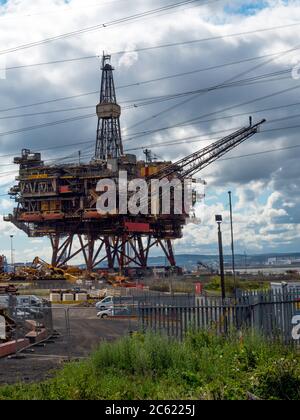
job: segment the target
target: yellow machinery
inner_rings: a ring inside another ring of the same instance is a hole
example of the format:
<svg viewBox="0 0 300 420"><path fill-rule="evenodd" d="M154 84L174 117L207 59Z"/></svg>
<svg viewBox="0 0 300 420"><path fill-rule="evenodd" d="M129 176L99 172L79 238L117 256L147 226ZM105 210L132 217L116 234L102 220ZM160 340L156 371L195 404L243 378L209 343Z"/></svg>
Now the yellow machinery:
<svg viewBox="0 0 300 420"><path fill-rule="evenodd" d="M76 283L78 277L81 273L81 272L78 268L74 267L70 267L66 269L60 268L55 267L38 257L35 257L32 264L32 268L36 270L37 269L43 269L47 272L48 271L52 275L54 275L64 277L64 279L71 283Z"/></svg>

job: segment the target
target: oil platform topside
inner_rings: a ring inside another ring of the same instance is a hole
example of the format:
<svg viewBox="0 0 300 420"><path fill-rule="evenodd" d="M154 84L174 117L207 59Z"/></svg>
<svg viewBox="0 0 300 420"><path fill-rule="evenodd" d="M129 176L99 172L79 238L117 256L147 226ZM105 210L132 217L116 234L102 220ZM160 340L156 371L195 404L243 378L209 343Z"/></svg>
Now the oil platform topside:
<svg viewBox="0 0 300 420"><path fill-rule="evenodd" d="M49 165L44 163L40 153L33 153L29 150L23 148L21 157L14 158L14 163L19 164L19 174L16 178L17 184L8 191L17 204L12 214L6 216L3 220L11 222L30 237L49 237L52 245L52 266L63 266L76 256L82 255L89 272L106 261L108 269L123 269L129 266L147 269L150 250L156 246L161 248L171 267L177 267L172 244L174 240L182 237L182 231L190 215L185 211L176 215L172 203L169 214L123 214L119 211L120 203L116 202L115 213L100 214L97 210L97 201L99 197L96 186L100 180L112 179L118 187L119 171L126 171L128 181L139 178L146 180L148 184L152 179L175 178L182 182L190 179L193 183L193 175L256 133L264 120L254 125L250 121L250 125L176 162L152 161L149 152L145 161L138 161L135 155L124 154L123 150L120 125L121 109L117 102L110 56L103 56L100 101L96 108L98 120L96 145L94 158L88 163ZM192 190L192 205L196 204L196 192Z"/></svg>

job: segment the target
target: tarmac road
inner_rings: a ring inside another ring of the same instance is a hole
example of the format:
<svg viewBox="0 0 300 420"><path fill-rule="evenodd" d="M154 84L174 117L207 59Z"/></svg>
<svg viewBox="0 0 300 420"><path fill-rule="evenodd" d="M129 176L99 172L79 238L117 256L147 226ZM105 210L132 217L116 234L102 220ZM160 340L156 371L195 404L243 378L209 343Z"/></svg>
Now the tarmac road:
<svg viewBox="0 0 300 420"><path fill-rule="evenodd" d="M53 320L54 328L59 334L58 338L41 346L34 347L32 352L24 353L25 359L0 359L0 385L21 382L33 382L43 380L50 377L55 369L59 368L69 359L79 359L87 357L92 351L104 341L110 341L115 340L138 328L136 320L130 319L97 319L95 308L69 308L69 321L70 335L67 334L67 326L65 314L66 307L53 307Z"/></svg>

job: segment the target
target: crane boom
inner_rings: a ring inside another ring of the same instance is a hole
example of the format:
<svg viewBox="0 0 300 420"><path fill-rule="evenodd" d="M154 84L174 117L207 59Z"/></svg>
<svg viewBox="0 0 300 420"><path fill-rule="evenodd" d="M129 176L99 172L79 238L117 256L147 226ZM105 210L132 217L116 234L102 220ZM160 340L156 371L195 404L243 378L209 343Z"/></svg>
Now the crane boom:
<svg viewBox="0 0 300 420"><path fill-rule="evenodd" d="M259 131L261 125L267 121L264 119L254 125L250 122L250 126L242 128L231 134L217 141L206 147L183 158L178 161L168 165L156 173L147 178L147 181L151 181L151 179L161 179L170 175L176 172L179 179L183 179L188 177L192 177L193 175L206 167L254 135Z"/></svg>

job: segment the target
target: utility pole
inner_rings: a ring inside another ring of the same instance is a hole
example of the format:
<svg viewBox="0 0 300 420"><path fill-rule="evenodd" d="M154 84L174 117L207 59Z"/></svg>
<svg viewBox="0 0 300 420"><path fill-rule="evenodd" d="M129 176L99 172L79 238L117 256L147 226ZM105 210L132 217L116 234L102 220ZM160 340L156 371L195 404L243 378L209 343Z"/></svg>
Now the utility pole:
<svg viewBox="0 0 300 420"><path fill-rule="evenodd" d="M228 192L229 196L229 200L230 214L231 234L231 241L232 261L232 270L234 282L234 293L235 297L237 297L236 282L235 262L235 258L234 239L233 220L232 200L232 192L230 191Z"/></svg>
<svg viewBox="0 0 300 420"><path fill-rule="evenodd" d="M220 270L221 284L222 300L224 301L226 297L225 283L224 264L223 245L222 241L222 237L221 224L223 220L222 215L217 215L216 214L215 219L218 225L218 234L219 254L219 260Z"/></svg>

